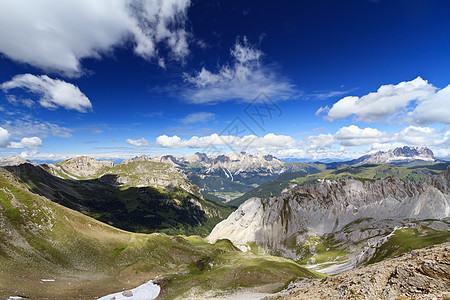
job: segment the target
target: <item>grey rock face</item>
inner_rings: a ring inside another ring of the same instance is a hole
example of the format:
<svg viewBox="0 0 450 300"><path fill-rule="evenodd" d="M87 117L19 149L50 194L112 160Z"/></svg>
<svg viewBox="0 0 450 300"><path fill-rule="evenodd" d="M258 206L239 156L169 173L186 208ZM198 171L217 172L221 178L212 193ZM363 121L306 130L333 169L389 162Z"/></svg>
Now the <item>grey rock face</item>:
<svg viewBox="0 0 450 300"><path fill-rule="evenodd" d="M266 300L273 299L390 299L447 299L450 295L450 244L448 243L417 251L413 254L405 254L399 257L376 263L371 265L346 272L336 276L313 280L298 280L290 284L287 289L273 296L265 298Z"/></svg>
<svg viewBox="0 0 450 300"><path fill-rule="evenodd" d="M417 160L432 162L436 161L432 151L426 147L403 146L386 152L381 151L370 155L365 156L361 163L382 163L405 162Z"/></svg>
<svg viewBox="0 0 450 300"><path fill-rule="evenodd" d="M245 176L245 174L252 174L256 173L267 174L280 174L286 171L285 163L273 156L260 154L251 154L244 152L239 153L232 153L225 155L213 155L209 156L203 153L197 153L177 158L170 155L152 158L153 161L169 163L181 167L188 166L189 164L196 163L206 168L206 173L213 173L222 170L231 177L237 175Z"/></svg>
<svg viewBox="0 0 450 300"><path fill-rule="evenodd" d="M34 165L36 164L29 161L28 161L19 156L13 155L14 156L4 157L6 158L0 157L0 167L13 166L15 166L26 163L30 163Z"/></svg>
<svg viewBox="0 0 450 300"><path fill-rule="evenodd" d="M420 183L406 182L396 178L390 178L374 180L343 179L339 180L323 180L315 184L309 184L293 187L279 197L272 197L267 199L251 198L243 204L225 220L217 225L208 237L209 241L226 238L238 245L243 245L252 242L269 253L280 253L286 257L296 259L301 258L302 254L295 250L296 246L304 244L309 235L314 234L321 236L332 234L335 240L356 243L373 238L371 243L376 246L380 241L379 236L388 234L397 226L404 226L405 220L444 219L450 217L450 168L445 173L431 177ZM358 260L368 259L364 257Z"/></svg>
<svg viewBox="0 0 450 300"><path fill-rule="evenodd" d="M71 174L81 177L89 177L97 173L104 168L109 167L113 167L114 163L110 161L101 161L85 156L81 156L79 157L75 157L58 164L60 168L61 167Z"/></svg>
<svg viewBox="0 0 450 300"><path fill-rule="evenodd" d="M142 156L137 156L133 158L127 159L126 159L120 164L126 164L131 162L140 161L151 161L151 158L146 155L140 155Z"/></svg>

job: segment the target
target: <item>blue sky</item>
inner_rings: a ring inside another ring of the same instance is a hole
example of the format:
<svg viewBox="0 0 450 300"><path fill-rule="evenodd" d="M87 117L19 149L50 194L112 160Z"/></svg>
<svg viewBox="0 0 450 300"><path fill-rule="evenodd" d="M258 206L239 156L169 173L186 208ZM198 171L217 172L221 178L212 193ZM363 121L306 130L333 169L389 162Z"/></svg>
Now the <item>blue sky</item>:
<svg viewBox="0 0 450 300"><path fill-rule="evenodd" d="M379 0L329 1L137 1L125 0L81 1L20 0L0 2L0 156L19 155L32 160L59 160L83 154L103 159L122 159L140 154L155 155L171 154L180 155L195 152L221 153L242 151L270 153L279 157L311 160L352 158L371 151L385 150L404 145L427 146L439 157L450 159L450 22L448 1Z"/></svg>

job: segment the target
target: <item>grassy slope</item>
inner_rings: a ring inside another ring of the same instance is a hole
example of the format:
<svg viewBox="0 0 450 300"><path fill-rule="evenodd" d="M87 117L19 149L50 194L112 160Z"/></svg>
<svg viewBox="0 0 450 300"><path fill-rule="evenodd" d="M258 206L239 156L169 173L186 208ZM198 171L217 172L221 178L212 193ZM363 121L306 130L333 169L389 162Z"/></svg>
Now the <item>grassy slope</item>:
<svg viewBox="0 0 450 300"><path fill-rule="evenodd" d="M180 188L174 188L169 191L154 187L125 187L121 188L111 185L117 175L110 174L98 179L81 180L65 179L53 176L42 169L28 164L24 164L16 167L11 167L7 169L18 175L27 186L33 191L67 207L77 210L97 219L125 230L144 233L161 232L172 234L196 234L207 235L217 223L228 216L232 209L222 204L207 199L203 199ZM129 168L130 172L137 169L137 173L145 171L137 168Z"/></svg>
<svg viewBox="0 0 450 300"><path fill-rule="evenodd" d="M381 165L371 164L369 165L365 165L354 167L345 167L335 170L329 170L299 178L293 180L293 182L298 184L313 183L317 182L317 179L335 179L345 177L369 179L392 177L396 177L404 180L419 181L431 175L438 174L446 169L438 169L426 167L414 167L410 168L390 165Z"/></svg>
<svg viewBox="0 0 450 300"><path fill-rule="evenodd" d="M202 289L231 289L241 286L258 286L268 281L275 282L281 286L298 276L313 277L317 276L288 260L265 256L256 256L239 252L226 241L220 241L214 246L206 243L199 237L184 238L180 236L171 237L163 234L141 234L131 233L117 229L55 203L43 197L33 194L14 181L10 174L0 168L0 266L0 297L4 298L13 295L20 295L32 298L67 299L79 298L88 299L124 289L134 287L158 275L162 275L163 296L169 298L176 294L182 294L196 284ZM207 259L218 263L212 267L208 266L208 270L201 268L201 262ZM42 282L41 279L55 279L55 282ZM268 273L267 280L255 280L255 278L264 278Z"/></svg>
<svg viewBox="0 0 450 300"><path fill-rule="evenodd" d="M368 263L375 263L413 250L423 248L442 243L450 241L450 232L446 231L440 231L425 227L421 227L421 231L415 228L403 228L395 231L394 235L390 238L388 242L384 243L381 247L377 249L373 257Z"/></svg>

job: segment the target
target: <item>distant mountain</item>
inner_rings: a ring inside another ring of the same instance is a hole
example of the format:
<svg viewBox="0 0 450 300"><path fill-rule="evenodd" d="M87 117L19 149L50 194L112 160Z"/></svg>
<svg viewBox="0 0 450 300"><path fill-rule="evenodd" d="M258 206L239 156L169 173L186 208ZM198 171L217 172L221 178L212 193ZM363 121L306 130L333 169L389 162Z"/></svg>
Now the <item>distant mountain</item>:
<svg viewBox="0 0 450 300"><path fill-rule="evenodd" d="M387 242L396 231L404 227L411 228L406 232L418 243L427 241L433 243L450 241L450 167L440 175L429 176L417 183L406 181L393 177L387 177L383 179L343 178L335 180L319 180L314 183L295 186L282 193L279 197L259 198L251 198L245 202L225 220L217 225L208 237L210 241L227 238L243 249L255 244L264 252L280 255L307 264L314 265L321 271L332 275L370 261L380 246Z"/></svg>
<svg viewBox="0 0 450 300"><path fill-rule="evenodd" d="M285 170L285 166L284 162L271 155L255 154L251 154L244 152L237 153L234 153L208 156L206 153L197 153L190 155L183 156L178 158L170 155L152 158L151 161L166 162L174 164L180 167L200 168L204 170L204 173L208 173L210 174L224 172L229 179L233 180L234 176L241 178L252 177L255 172L259 173L263 176L270 174L282 174Z"/></svg>
<svg viewBox="0 0 450 300"><path fill-rule="evenodd" d="M393 164L402 165L414 163L429 164L435 163L439 162L434 156L432 151L426 147L405 146L386 151L388 152L381 151L363 156L355 160L348 162L351 164L366 164L370 163L381 164Z"/></svg>
<svg viewBox="0 0 450 300"><path fill-rule="evenodd" d="M10 166L14 166L19 165L25 163L36 164L32 162L27 160L26 160L19 156L13 155L14 156L4 157L0 157L0 167Z"/></svg>
<svg viewBox="0 0 450 300"><path fill-rule="evenodd" d="M185 172L190 180L199 187L202 193L208 197L227 202L237 198L241 196L245 193L264 183L276 178L282 174L293 172L298 172L315 173L325 168L323 164L318 164L298 162L285 162L271 155L257 154L252 154L245 152L244 152L217 155L208 155L204 153L197 153L180 157L176 157L169 155L151 158L152 161L161 162L167 162L179 168Z"/></svg>

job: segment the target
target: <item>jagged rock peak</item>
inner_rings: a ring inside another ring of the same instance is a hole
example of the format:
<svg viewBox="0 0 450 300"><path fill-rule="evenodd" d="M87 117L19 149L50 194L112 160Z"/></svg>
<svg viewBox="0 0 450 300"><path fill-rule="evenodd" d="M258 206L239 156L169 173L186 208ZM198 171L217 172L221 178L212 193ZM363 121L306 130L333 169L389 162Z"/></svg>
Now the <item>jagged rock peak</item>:
<svg viewBox="0 0 450 300"><path fill-rule="evenodd" d="M398 156L411 157L415 157L419 156L426 157L434 159L435 158L433 153L429 148L425 147L408 146L404 146L404 147L395 148L394 150L390 150L392 151L394 155Z"/></svg>
<svg viewBox="0 0 450 300"><path fill-rule="evenodd" d="M364 163L381 163L400 162L405 161L405 162L417 160L424 161L434 162L436 159L433 153L430 149L426 147L409 146L405 146L386 151L388 152L381 151L361 157Z"/></svg>
<svg viewBox="0 0 450 300"><path fill-rule="evenodd" d="M121 164L126 164L131 162L142 161L152 161L152 159L146 155L139 155L141 156L137 156L133 158L123 160Z"/></svg>

